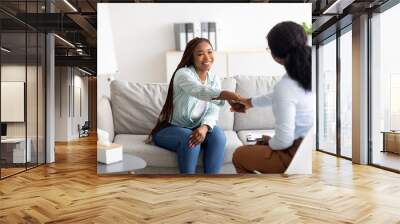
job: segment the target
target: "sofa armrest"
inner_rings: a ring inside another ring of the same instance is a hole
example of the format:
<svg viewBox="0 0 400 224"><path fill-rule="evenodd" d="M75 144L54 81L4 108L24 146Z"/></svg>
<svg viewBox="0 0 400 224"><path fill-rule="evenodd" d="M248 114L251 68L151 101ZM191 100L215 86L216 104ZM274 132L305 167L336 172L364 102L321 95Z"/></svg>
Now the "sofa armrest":
<svg viewBox="0 0 400 224"><path fill-rule="evenodd" d="M113 142L115 133L114 132L114 127L112 110L110 100L107 96L102 96L99 101L97 107L97 127L109 133L109 141Z"/></svg>

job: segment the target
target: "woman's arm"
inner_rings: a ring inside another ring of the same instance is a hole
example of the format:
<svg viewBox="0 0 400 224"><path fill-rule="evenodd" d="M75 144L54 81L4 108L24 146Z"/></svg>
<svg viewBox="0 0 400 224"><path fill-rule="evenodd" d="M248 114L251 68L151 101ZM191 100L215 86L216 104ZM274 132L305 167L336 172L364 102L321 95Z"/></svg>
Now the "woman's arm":
<svg viewBox="0 0 400 224"><path fill-rule="evenodd" d="M221 90L220 95L212 100L222 100L239 101L241 99L240 95L234 92L233 92L226 90Z"/></svg>
<svg viewBox="0 0 400 224"><path fill-rule="evenodd" d="M198 80L192 75L190 69L186 68L185 69L181 69L176 72L174 80L174 85L179 86L182 90L188 94L201 100L209 102L213 100L238 100L239 96L236 93L224 90L221 89L215 86L211 87L212 86L203 85L199 84Z"/></svg>
<svg viewBox="0 0 400 224"><path fill-rule="evenodd" d="M202 121L201 122L202 125L207 125L209 128L208 132L212 132L213 129L217 122L219 115L219 108L217 105L213 104L209 104L208 110L207 110L205 115Z"/></svg>
<svg viewBox="0 0 400 224"><path fill-rule="evenodd" d="M270 106L272 105L273 93L269 93L271 94L267 94L254 97L250 98L242 98L238 101L228 101L231 106L231 111L234 112L239 112L244 113L249 109L253 107L265 107Z"/></svg>
<svg viewBox="0 0 400 224"><path fill-rule="evenodd" d="M264 107L271 106L273 101L272 102L273 97L273 93L269 93L269 94L262 95L254 97L251 98L251 103L252 107Z"/></svg>
<svg viewBox="0 0 400 224"><path fill-rule="evenodd" d="M224 104L225 101L221 100L213 100L208 106L208 108L202 121L201 122L202 125L204 125L208 126L208 132L212 132L212 131L218 120L219 116L219 106L225 105ZM220 89L221 88L221 84L219 80L218 79L213 81L213 87ZM225 91L221 91L221 94L224 94Z"/></svg>

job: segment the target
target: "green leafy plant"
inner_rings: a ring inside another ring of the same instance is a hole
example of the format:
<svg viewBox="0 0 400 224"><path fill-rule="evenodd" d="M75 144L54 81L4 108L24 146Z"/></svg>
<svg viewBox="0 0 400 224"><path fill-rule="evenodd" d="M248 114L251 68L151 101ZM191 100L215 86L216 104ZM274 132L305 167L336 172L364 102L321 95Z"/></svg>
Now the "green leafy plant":
<svg viewBox="0 0 400 224"><path fill-rule="evenodd" d="M308 25L305 21L304 23L303 21L302 26L304 30L307 35L312 35L312 29L311 25Z"/></svg>

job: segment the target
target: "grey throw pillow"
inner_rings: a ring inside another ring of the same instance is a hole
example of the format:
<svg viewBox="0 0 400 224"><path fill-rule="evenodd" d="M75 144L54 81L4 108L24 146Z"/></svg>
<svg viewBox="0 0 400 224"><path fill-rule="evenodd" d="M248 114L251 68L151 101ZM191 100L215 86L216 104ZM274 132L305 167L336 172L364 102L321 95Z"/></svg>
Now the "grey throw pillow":
<svg viewBox="0 0 400 224"><path fill-rule="evenodd" d="M131 83L118 80L114 80L110 85L111 104L112 106L115 134L149 134L152 129L155 125L162 107L164 104L168 88L168 84L151 84Z"/></svg>
<svg viewBox="0 0 400 224"><path fill-rule="evenodd" d="M275 119L272 111L272 107L267 107L263 108L253 108L247 111L247 113L235 113L234 130L238 131L243 130L254 130L273 129L274 127ZM236 90L241 96L246 97L259 96L257 95L267 94L272 92L275 84L280 80L282 76L235 76L236 82Z"/></svg>

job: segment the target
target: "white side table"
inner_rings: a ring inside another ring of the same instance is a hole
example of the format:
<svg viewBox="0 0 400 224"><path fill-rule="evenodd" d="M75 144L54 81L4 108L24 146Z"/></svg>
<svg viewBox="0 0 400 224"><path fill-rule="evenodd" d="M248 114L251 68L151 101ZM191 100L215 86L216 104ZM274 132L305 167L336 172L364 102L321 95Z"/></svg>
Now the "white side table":
<svg viewBox="0 0 400 224"><path fill-rule="evenodd" d="M12 157L13 155L12 163L21 163L30 162L31 160L31 145L32 143L30 138L24 139L26 138L7 138L1 140L1 144L5 146L6 147L11 147L12 151ZM26 150L25 149L25 144L27 145Z"/></svg>
<svg viewBox="0 0 400 224"><path fill-rule="evenodd" d="M97 165L97 173L100 174L125 174L134 173L134 171L140 169L145 168L147 164L146 163L142 158L141 158L127 153L123 153L123 160L115 163L110 164L106 164L98 162Z"/></svg>

